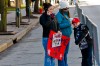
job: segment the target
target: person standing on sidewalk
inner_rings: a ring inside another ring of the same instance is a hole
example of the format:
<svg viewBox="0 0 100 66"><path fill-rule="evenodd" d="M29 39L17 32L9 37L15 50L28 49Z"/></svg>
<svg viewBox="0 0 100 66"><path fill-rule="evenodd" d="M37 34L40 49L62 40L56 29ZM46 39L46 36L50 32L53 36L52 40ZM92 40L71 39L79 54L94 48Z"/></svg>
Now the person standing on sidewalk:
<svg viewBox="0 0 100 66"><path fill-rule="evenodd" d="M62 33L62 35L64 35L68 37L70 37L72 33L72 29L70 21L70 18L69 7L68 3L65 1L60 1L59 3L60 7L59 11L56 15L56 17L58 21L60 29ZM67 61L67 56L69 48L69 45L70 41L66 47L64 55L64 57L61 62L61 60L58 60L58 66L68 66Z"/></svg>
<svg viewBox="0 0 100 66"><path fill-rule="evenodd" d="M40 17L40 24L42 25L43 31L43 40L42 38L43 45L45 52L45 57L44 66L55 66L55 59L49 56L48 57L47 48L48 39L50 31L51 30L53 30L60 33L61 32L57 30L59 30L58 24L56 19L56 23L55 20L55 15L53 13L53 6L49 3L45 3L43 4L44 6L44 12Z"/></svg>
<svg viewBox="0 0 100 66"><path fill-rule="evenodd" d="M81 66L92 66L92 39L91 39L89 34L89 30L87 26L83 24L80 24L80 22L79 18L73 18L72 23L74 27L74 31L75 43L77 46L78 44L81 51L82 57L82 61Z"/></svg>

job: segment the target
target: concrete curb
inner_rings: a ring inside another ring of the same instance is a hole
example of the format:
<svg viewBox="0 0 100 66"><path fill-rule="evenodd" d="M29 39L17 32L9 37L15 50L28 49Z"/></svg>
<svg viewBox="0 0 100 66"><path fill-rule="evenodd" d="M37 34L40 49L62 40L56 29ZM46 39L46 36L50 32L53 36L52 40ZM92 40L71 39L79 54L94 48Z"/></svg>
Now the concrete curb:
<svg viewBox="0 0 100 66"><path fill-rule="evenodd" d="M0 44L0 52L1 52L13 45L13 41L11 40L5 40L4 42Z"/></svg>
<svg viewBox="0 0 100 66"><path fill-rule="evenodd" d="M0 45L0 52L4 51L5 50L11 46L16 42L18 42L21 38L22 40L23 36L25 36L30 30L36 26L37 23L38 25L38 19L36 19L36 22L32 22L31 20L31 23L24 29L13 36L12 36L8 39L3 39L5 38L1 39L0 40L1 40ZM2 41L3 41L3 42L2 43Z"/></svg>
<svg viewBox="0 0 100 66"><path fill-rule="evenodd" d="M13 37L12 36L13 41L16 40L14 41L18 41L25 35L33 28L36 27L34 26L38 23L37 21L34 25L34 23L30 23L30 25L28 25L25 29L18 33Z"/></svg>

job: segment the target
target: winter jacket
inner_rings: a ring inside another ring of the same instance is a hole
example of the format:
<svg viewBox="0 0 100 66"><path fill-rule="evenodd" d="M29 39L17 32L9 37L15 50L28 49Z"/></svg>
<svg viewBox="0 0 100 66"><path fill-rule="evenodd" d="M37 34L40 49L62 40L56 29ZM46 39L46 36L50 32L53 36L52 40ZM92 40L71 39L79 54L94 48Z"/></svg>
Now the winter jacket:
<svg viewBox="0 0 100 66"><path fill-rule="evenodd" d="M89 34L89 30L87 26L83 24L81 24L76 28L74 28L74 36L76 45L79 45L80 49L84 49L88 47L90 43L91 44L92 44L92 40Z"/></svg>
<svg viewBox="0 0 100 66"><path fill-rule="evenodd" d="M64 16L59 12L56 14L56 18L57 18L59 25L60 29L63 35L70 37L72 33L72 27L71 27L71 24L69 18L67 14L64 14ZM66 16L64 17L64 16ZM65 18L65 17L67 17ZM66 19L67 18L67 19Z"/></svg>
<svg viewBox="0 0 100 66"><path fill-rule="evenodd" d="M50 30L53 30L57 32L59 30L58 23L55 17L55 15L51 16L52 15L46 15L48 14L44 13L40 16L40 21L39 21L43 28L43 37L44 37L48 38L49 36Z"/></svg>

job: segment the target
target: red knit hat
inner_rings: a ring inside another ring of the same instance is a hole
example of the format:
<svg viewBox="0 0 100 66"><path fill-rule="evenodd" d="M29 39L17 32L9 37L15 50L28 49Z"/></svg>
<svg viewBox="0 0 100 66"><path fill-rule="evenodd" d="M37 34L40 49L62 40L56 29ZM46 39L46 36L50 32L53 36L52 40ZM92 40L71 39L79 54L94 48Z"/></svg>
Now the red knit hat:
<svg viewBox="0 0 100 66"><path fill-rule="evenodd" d="M79 18L73 18L72 22L73 23L71 24L76 23L80 22Z"/></svg>

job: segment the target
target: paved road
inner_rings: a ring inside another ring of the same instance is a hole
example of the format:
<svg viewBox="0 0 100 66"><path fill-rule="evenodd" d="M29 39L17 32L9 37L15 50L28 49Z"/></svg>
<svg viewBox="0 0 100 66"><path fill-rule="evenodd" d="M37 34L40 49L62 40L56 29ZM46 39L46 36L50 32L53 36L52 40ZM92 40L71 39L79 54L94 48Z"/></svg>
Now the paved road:
<svg viewBox="0 0 100 66"><path fill-rule="evenodd" d="M94 23L98 25L99 28L100 26L99 27L100 23L99 21L100 19L100 5L95 5L93 6L81 7L79 7L83 9L83 13L89 17Z"/></svg>
<svg viewBox="0 0 100 66"><path fill-rule="evenodd" d="M100 34L100 9L100 5L95 5L93 6L81 7L83 9L83 13L89 17L92 21L94 23L97 25L99 33ZM99 34L99 37L100 38L100 36ZM100 40L99 39L99 42Z"/></svg>

